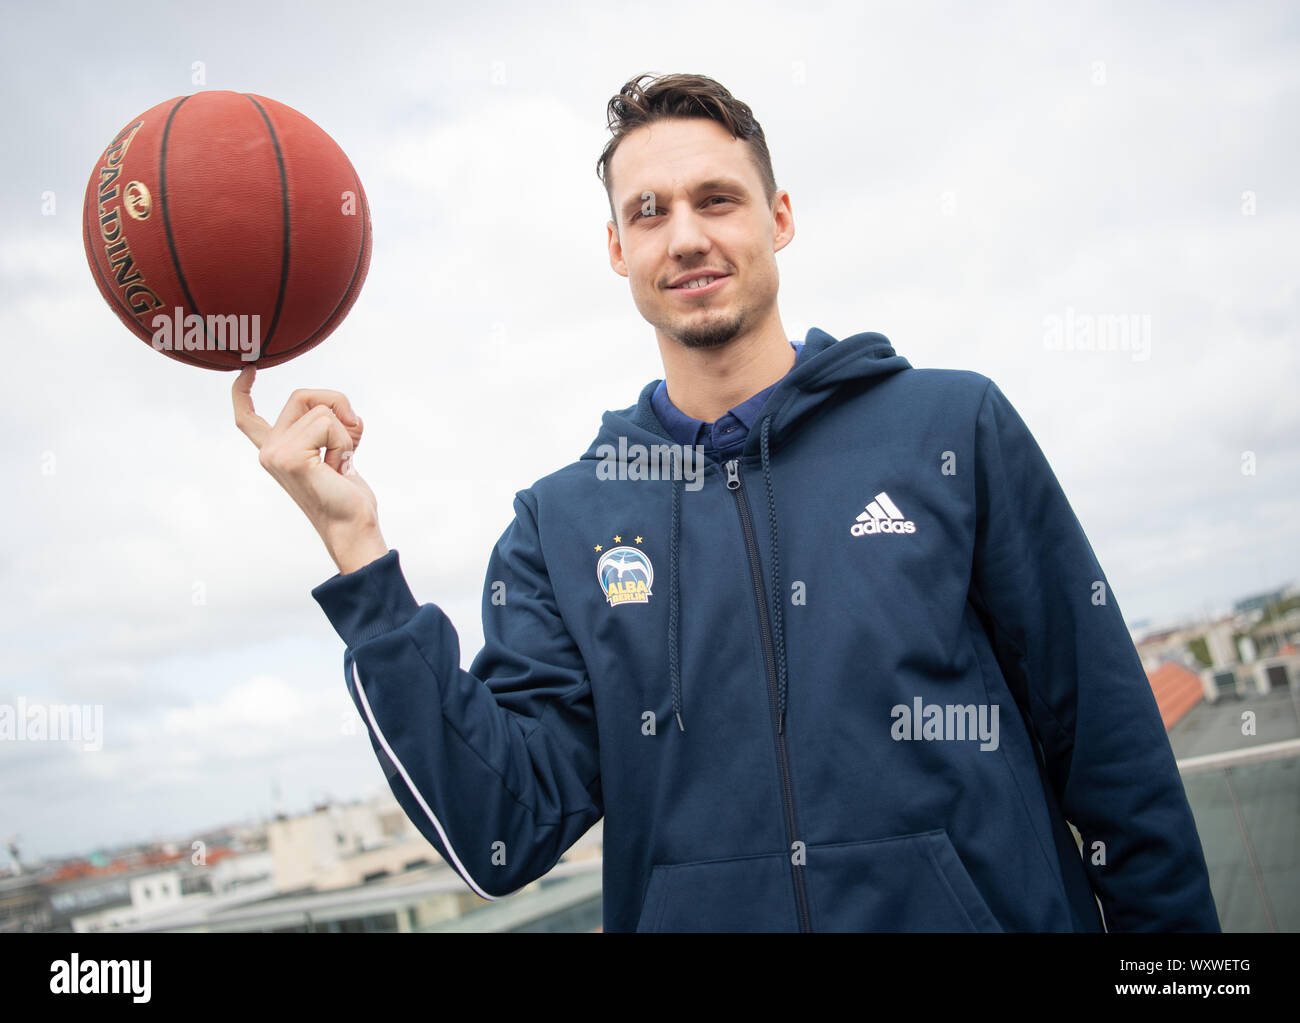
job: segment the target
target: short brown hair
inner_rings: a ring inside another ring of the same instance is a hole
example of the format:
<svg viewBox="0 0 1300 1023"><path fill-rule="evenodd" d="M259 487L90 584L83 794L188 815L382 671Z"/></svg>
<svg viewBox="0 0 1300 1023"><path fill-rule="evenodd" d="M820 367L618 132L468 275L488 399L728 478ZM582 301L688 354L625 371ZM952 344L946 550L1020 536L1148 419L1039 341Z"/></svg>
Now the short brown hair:
<svg viewBox="0 0 1300 1023"><path fill-rule="evenodd" d="M611 218L617 227L618 217L614 212L611 184L607 177L612 157L624 138L635 129L662 120L673 118L706 118L718 122L736 138L747 144L763 185L766 199L769 204L773 201L777 188L764 132L748 105L737 99L721 84L706 76L691 74L674 74L656 77L650 74L642 74L628 81L608 103L608 126L613 135L597 160L596 173L605 187L610 204Z"/></svg>

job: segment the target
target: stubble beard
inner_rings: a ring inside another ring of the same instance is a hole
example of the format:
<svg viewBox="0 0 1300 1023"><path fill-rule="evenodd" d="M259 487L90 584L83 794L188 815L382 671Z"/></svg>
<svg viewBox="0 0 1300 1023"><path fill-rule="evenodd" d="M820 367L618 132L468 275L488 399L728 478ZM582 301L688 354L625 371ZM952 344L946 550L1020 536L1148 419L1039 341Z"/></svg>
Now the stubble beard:
<svg viewBox="0 0 1300 1023"><path fill-rule="evenodd" d="M699 350L721 348L736 338L742 331L745 325L744 310L720 319L711 318L697 324L691 322L691 317L684 317L687 321L685 325L670 331L669 335L686 348Z"/></svg>

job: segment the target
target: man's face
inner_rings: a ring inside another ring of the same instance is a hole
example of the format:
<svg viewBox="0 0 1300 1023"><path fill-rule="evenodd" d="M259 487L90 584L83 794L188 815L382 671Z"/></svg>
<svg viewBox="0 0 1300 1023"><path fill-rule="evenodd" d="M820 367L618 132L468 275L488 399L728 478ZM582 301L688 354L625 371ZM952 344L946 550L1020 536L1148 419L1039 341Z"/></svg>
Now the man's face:
<svg viewBox="0 0 1300 1023"><path fill-rule="evenodd" d="M616 218L608 226L611 267L629 279L636 307L659 334L691 348L715 348L762 326L775 312L779 277L774 256L795 234L788 193L779 190L770 206L765 199L761 180L746 143L733 137L717 122L702 118L674 118L638 128L621 142L608 168ZM702 290L672 286L685 276L707 270L723 276Z"/></svg>

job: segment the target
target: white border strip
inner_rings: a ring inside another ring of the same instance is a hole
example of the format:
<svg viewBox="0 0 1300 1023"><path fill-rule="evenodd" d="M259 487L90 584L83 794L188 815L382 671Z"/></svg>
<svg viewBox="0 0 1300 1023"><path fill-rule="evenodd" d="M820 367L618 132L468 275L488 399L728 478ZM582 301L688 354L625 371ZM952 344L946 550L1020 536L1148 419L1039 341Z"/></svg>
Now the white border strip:
<svg viewBox="0 0 1300 1023"><path fill-rule="evenodd" d="M405 768L397 757L377 724L362 686L354 657L352 664L353 678L369 724L382 747L403 778L413 796L432 823L450 855L454 867L474 892L486 900L496 901L504 897L489 895L474 880L458 858L453 847L440 822L417 789Z"/></svg>

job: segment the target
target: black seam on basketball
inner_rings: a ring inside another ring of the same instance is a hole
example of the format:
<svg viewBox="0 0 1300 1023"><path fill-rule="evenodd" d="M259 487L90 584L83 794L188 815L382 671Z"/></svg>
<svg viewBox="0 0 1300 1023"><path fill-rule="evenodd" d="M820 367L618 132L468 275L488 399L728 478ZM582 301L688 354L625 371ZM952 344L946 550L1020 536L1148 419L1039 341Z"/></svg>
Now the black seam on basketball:
<svg viewBox="0 0 1300 1023"><path fill-rule="evenodd" d="M348 286L334 309L318 330L305 340L290 348L276 354L276 358L293 353L314 342L325 331L334 329L334 322L340 309L348 302L348 298L356 284L365 254L367 241L369 218L369 209L355 169L348 161L353 174L358 196L362 204L362 227L363 231L356 264Z"/></svg>
<svg viewBox="0 0 1300 1023"><path fill-rule="evenodd" d="M179 99L168 114L160 147L159 170L159 203L161 207L168 248L178 280L190 310L203 321L204 337L208 338L206 322L191 293L181 267L170 220L166 184L166 153L172 121L179 108L191 97L187 96ZM217 370L227 370L233 368L199 358L193 353L183 348L178 349L174 347L169 350L162 350L164 354L192 366Z"/></svg>
<svg viewBox="0 0 1300 1023"><path fill-rule="evenodd" d="M202 319L202 314L190 291L180 263L170 220L166 180L166 156L170 132L174 116L189 97L187 96L179 99L168 114L160 147L159 168L159 195L158 200L161 207L166 239L173 266L183 293L191 311Z"/></svg>
<svg viewBox="0 0 1300 1023"><path fill-rule="evenodd" d="M255 364L261 361L271 344L282 309L286 292L290 263L290 241L289 200L287 178L282 151L273 126L266 112L254 96L250 94L244 94L257 109L265 122L273 145L279 171L281 184L283 218L283 241L282 262L280 283L273 317Z"/></svg>

